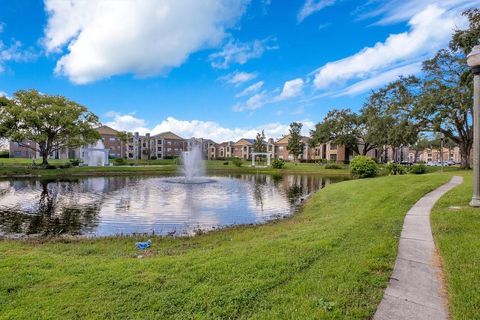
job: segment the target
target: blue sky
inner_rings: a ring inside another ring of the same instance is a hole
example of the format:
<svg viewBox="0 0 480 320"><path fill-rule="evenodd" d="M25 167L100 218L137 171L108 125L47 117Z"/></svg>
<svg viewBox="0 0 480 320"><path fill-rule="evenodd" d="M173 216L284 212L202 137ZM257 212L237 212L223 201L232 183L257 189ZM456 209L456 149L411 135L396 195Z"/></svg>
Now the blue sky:
<svg viewBox="0 0 480 320"><path fill-rule="evenodd" d="M302 120L306 132L331 109L348 107L358 111L370 91L404 74L418 74L423 60L447 45L453 28L465 26L465 20L459 15L462 10L480 4L477 0L299 0L295 1L271 0L97 0L76 1L72 0L1 0L0 8L0 92L8 96L20 89L35 88L44 93L64 95L86 106L100 116L102 122L119 129L155 133L172 130L186 137L203 136L219 141L255 136L255 132L264 129L269 137L278 137L287 132L289 122Z"/></svg>

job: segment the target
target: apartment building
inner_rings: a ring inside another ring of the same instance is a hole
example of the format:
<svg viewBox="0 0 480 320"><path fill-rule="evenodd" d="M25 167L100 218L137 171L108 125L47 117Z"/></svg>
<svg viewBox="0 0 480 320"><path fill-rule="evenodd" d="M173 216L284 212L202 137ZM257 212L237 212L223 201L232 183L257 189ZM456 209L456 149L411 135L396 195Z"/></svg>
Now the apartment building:
<svg viewBox="0 0 480 320"><path fill-rule="evenodd" d="M107 126L102 126L97 128L105 148L110 150L110 156L115 157L123 157L123 144L117 136L119 132ZM40 154L25 146L26 145L37 148L37 144L32 141L24 141L20 143L11 141L9 143L9 154L10 158L24 158L35 159L40 158ZM70 159L82 159L82 148L78 148L72 149L67 148L55 151L48 158L53 159L67 160Z"/></svg>
<svg viewBox="0 0 480 320"><path fill-rule="evenodd" d="M188 139L187 146L188 150L193 150L191 149L195 147L200 148L200 149L202 153L202 157L205 159L215 159L219 157L218 154L218 149L219 145L211 139L199 138L191 137L193 138Z"/></svg>
<svg viewBox="0 0 480 320"><path fill-rule="evenodd" d="M439 149L431 148L427 148L422 150L409 150L408 159L411 162L442 162L442 151ZM461 155L459 146L453 148L443 148L443 161L452 161L456 163L461 163Z"/></svg>
<svg viewBox="0 0 480 320"><path fill-rule="evenodd" d="M115 158L124 158L126 150L123 142L119 139L118 135L118 131L106 125L101 125L97 130L101 137L103 143L105 147L105 149L109 149L110 153L109 152L110 157Z"/></svg>
<svg viewBox="0 0 480 320"><path fill-rule="evenodd" d="M235 157L245 159L249 159L251 158L251 154L253 151L253 145L255 140L253 139L249 139L243 138L234 143L233 146L233 151L232 156Z"/></svg>
<svg viewBox="0 0 480 320"><path fill-rule="evenodd" d="M218 150L217 154L219 158L229 158L233 157L234 142L232 141L225 141L227 142L223 142L218 145Z"/></svg>
<svg viewBox="0 0 480 320"><path fill-rule="evenodd" d="M151 159L159 159L172 158L181 156L182 152L188 150L187 140L169 131L170 132L165 132L152 136L148 133L144 135L141 135L137 132L134 133L127 143L126 154L126 159L140 159L144 160Z"/></svg>

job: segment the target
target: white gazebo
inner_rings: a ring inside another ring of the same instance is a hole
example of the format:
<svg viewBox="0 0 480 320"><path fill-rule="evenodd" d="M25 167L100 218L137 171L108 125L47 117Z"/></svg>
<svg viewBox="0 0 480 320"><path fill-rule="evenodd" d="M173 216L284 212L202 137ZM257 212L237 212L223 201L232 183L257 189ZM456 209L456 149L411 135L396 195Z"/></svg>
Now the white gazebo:
<svg viewBox="0 0 480 320"><path fill-rule="evenodd" d="M272 153L268 152L254 152L250 155L252 155L252 165L250 166L255 167L256 165L256 161L255 163L256 157L257 156L266 156L267 158L267 166L270 166L271 164Z"/></svg>

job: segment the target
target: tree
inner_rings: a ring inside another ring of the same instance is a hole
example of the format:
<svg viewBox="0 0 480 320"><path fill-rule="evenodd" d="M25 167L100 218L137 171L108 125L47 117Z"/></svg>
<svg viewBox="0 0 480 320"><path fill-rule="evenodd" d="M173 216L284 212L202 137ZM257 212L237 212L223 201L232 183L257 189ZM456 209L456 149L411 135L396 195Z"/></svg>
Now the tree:
<svg viewBox="0 0 480 320"><path fill-rule="evenodd" d="M411 115L411 107L415 104L416 98L414 90L408 90L397 84L402 83L416 83L417 78L401 78L396 82L391 83L385 87L373 92L368 99L366 106L375 110L376 117L372 117L364 111L369 120L375 122L371 126L370 130L374 135L369 139L379 147L382 146L385 152L385 147L390 146L393 151L394 161L398 161L403 159L397 159L397 148L408 145L414 144L418 139L419 129L419 125Z"/></svg>
<svg viewBox="0 0 480 320"><path fill-rule="evenodd" d="M312 133L312 145L330 142L337 145L342 145L360 155L365 155L370 151L387 143L385 131L389 128L389 123L387 123L381 107L372 103L373 100L367 102L359 114L353 112L349 109L333 110L329 112L322 122L318 123L315 129Z"/></svg>
<svg viewBox="0 0 480 320"><path fill-rule="evenodd" d="M427 149L431 147L430 140L425 136L424 135L420 135L419 139L416 142L412 147L414 148L415 152L414 158L414 162L417 162L419 158L419 154L421 150L423 150Z"/></svg>
<svg viewBox="0 0 480 320"><path fill-rule="evenodd" d="M253 148L255 152L266 152L267 148L265 138L265 134L263 129L261 133L257 133L256 138L253 145Z"/></svg>
<svg viewBox="0 0 480 320"><path fill-rule="evenodd" d="M0 111L0 134L11 141L18 142L19 145L40 153L44 165L48 164L48 157L51 153L63 149L75 148L95 142L100 138L99 133L93 128L99 124L97 116L92 113L85 107L62 96L57 96L42 94L35 90L22 90L16 92L11 100L7 103L3 102ZM36 144L27 144L26 141L32 141Z"/></svg>
<svg viewBox="0 0 480 320"><path fill-rule="evenodd" d="M358 153L358 144L359 134L358 129L359 117L349 109L336 110L336 109L328 112L323 121L317 124L314 131L312 133L312 140L314 145L318 145L320 143L325 143L330 142L337 145L344 145L348 148L351 148Z"/></svg>
<svg viewBox="0 0 480 320"><path fill-rule="evenodd" d="M127 155L128 150L124 150L128 142L133 136L132 132L122 131L117 133L117 137L120 141L121 143L121 154L123 154L126 159Z"/></svg>
<svg viewBox="0 0 480 320"><path fill-rule="evenodd" d="M290 135L287 146L287 151L288 149L289 153L293 155L294 159L295 162L298 158L303 152L304 145L303 145L301 133L302 125L303 127L302 123L296 122L292 122L290 125L289 133Z"/></svg>
<svg viewBox="0 0 480 320"><path fill-rule="evenodd" d="M443 49L438 52L435 57L424 62L423 69L425 76L423 83L422 93L420 101L413 109L413 114L423 125L427 129L437 132L443 133L445 137L457 143L460 148L462 160L461 164L462 168L468 168L471 149L473 145L473 133L471 121L473 110L473 89L471 73L465 62L465 56L448 49Z"/></svg>
<svg viewBox="0 0 480 320"><path fill-rule="evenodd" d="M467 17L469 21L469 28L464 30L459 29L455 30L449 45L450 49L456 52L461 52L465 55L469 54L475 45L478 45L480 40L480 9L474 8L475 9L470 9L463 12L462 15Z"/></svg>

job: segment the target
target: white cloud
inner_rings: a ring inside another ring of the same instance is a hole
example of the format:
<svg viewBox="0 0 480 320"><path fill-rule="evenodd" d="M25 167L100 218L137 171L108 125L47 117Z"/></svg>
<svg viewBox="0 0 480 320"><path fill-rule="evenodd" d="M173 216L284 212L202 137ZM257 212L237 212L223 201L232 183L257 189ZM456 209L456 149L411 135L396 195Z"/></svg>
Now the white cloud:
<svg viewBox="0 0 480 320"><path fill-rule="evenodd" d="M297 20L299 23L309 16L327 7L335 4L336 0L306 0L306 1L300 10L297 15Z"/></svg>
<svg viewBox="0 0 480 320"><path fill-rule="evenodd" d="M145 128L146 121L142 119L137 118L130 114L119 114L114 112L110 112L105 116L110 117L115 117L114 121L106 122L105 124L117 130L124 130L133 132L138 131L141 135L150 132L152 135L168 131L172 131L184 138L197 137L201 137L211 139L217 142L230 141L236 141L242 138L254 138L258 132L265 130L266 137L278 138L288 133L289 125L276 122L250 127L243 127L229 128L221 126L219 123L211 121L191 120L180 120L173 117L168 117L160 123L156 125L151 129ZM297 121L304 123L302 134L309 135L309 130L314 128L314 122L307 119Z"/></svg>
<svg viewBox="0 0 480 320"><path fill-rule="evenodd" d="M304 83L303 79L299 78L291 80L285 82L282 91L279 96L275 97L275 101L279 101L289 99L301 95L303 89Z"/></svg>
<svg viewBox="0 0 480 320"><path fill-rule="evenodd" d="M220 78L222 80L226 82L235 86L238 86L246 82L248 82L256 78L257 77L256 73L240 72L236 71Z"/></svg>
<svg viewBox="0 0 480 320"><path fill-rule="evenodd" d="M236 112L251 111L256 110L268 104L282 101L300 96L302 93L305 82L300 78L290 80L285 82L282 91L278 88L270 91L265 90L258 92L263 86L263 80L247 88L241 93L236 95L237 98L253 94L246 101L236 103L231 109ZM256 91L258 93L252 94Z"/></svg>
<svg viewBox="0 0 480 320"><path fill-rule="evenodd" d="M412 17L409 21L410 31L391 35L384 42L380 42L371 47L367 47L355 54L344 59L328 63L315 71L314 85L316 89L326 89L334 85L343 85L349 81L354 80L362 80L374 77L394 67L410 64L428 56L432 55L439 49L447 44L450 38L453 28L460 25L463 20L458 15L439 7L435 5L430 5Z"/></svg>
<svg viewBox="0 0 480 320"><path fill-rule="evenodd" d="M184 63L190 54L201 49L216 46L225 38L226 29L235 25L244 12L249 0L206 0L202 1L192 0L145 0L141 1L129 0L118 1L106 0L91 1L87 0L70 1L60 0L45 0L45 7L48 13L48 21L45 31L44 44L48 52L60 52L66 48L67 52L58 61L55 69L56 73L68 76L74 83L82 84L119 74L132 73L140 77L164 74L170 69L179 66Z"/></svg>
<svg viewBox="0 0 480 320"><path fill-rule="evenodd" d="M241 42L230 39L222 49L221 51L209 55L212 67L221 69L225 69L234 64L238 64L242 65L252 59L258 58L262 56L264 52L278 49L275 38L269 38L262 40L256 40L249 42Z"/></svg>
<svg viewBox="0 0 480 320"><path fill-rule="evenodd" d="M264 81L259 81L251 85L246 88L241 92L235 95L236 99L237 98L250 95L257 92L263 87L264 83Z"/></svg>
<svg viewBox="0 0 480 320"><path fill-rule="evenodd" d="M111 120L104 123L104 124L113 128L120 131L125 131L138 132L142 135L150 131L146 126L146 120L135 117L134 114L122 114L114 112L109 112L104 116Z"/></svg>
<svg viewBox="0 0 480 320"><path fill-rule="evenodd" d="M263 90L263 91L257 93L248 98L244 103L236 103L232 108L232 110L236 112L240 112L247 111L247 110L252 111L260 108L267 104L272 102L272 100L268 91L267 90Z"/></svg>
<svg viewBox="0 0 480 320"><path fill-rule="evenodd" d="M343 96L348 95L354 95L368 91L382 86L388 83L396 80L403 75L407 75L416 74L421 71L422 66L420 62L417 62L404 66L396 68L383 72L378 75L368 79L360 81L348 87L333 95L335 97Z"/></svg>
<svg viewBox="0 0 480 320"><path fill-rule="evenodd" d="M3 72L5 63L12 61L15 62L23 61L27 61L33 58L34 56L31 52L27 50L23 50L21 41L16 40L12 39L10 44L7 45L1 38L0 41L0 72ZM0 35L4 29L4 24L0 23Z"/></svg>
<svg viewBox="0 0 480 320"><path fill-rule="evenodd" d="M387 25L410 20L415 15L420 11L430 5L436 5L441 6L449 10L453 10L459 13L465 9L472 6L472 0L391 0L389 1L371 1L364 6L363 11L366 10L368 11L363 13L361 9L358 17L360 20L379 17L379 20L374 23L376 25ZM372 10L372 4L374 8Z"/></svg>

